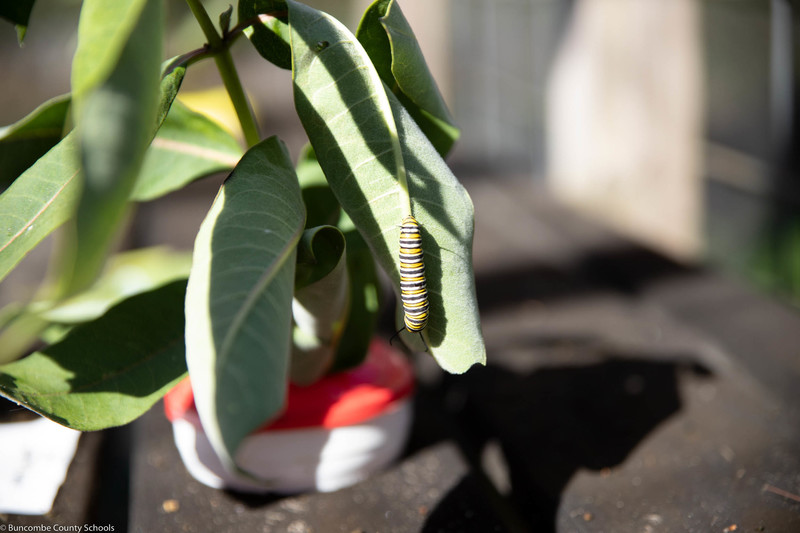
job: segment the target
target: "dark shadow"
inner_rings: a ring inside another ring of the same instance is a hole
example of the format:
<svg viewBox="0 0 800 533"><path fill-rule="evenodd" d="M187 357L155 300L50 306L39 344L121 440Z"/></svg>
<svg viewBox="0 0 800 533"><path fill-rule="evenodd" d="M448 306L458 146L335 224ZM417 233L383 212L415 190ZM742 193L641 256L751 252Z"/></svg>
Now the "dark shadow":
<svg viewBox="0 0 800 533"><path fill-rule="evenodd" d="M526 374L494 366L473 369L467 375L448 379L444 396L450 398L451 417L463 433L458 438L471 463L477 470L481 469L481 455L487 443L499 444L507 469L508 482L507 503L518 513L525 530L540 532L555 531L557 513L563 491L574 474L581 469L600 471L619 466L650 432L681 410L679 383L683 375L710 376L709 370L681 355L648 360L606 353L600 362L586 366L539 368ZM436 531L443 517L453 512L450 502L458 495L450 493L430 515L428 531Z"/></svg>
<svg viewBox="0 0 800 533"><path fill-rule="evenodd" d="M97 467L93 481L92 494L89 512L89 522L96 524L111 524L116 525L114 531L124 533L128 531L129 506L131 491L131 475L130 471L131 459L132 431L131 424L107 429L102 432L103 438L97 458Z"/></svg>
<svg viewBox="0 0 800 533"><path fill-rule="evenodd" d="M594 249L588 249L567 264L548 265L544 264L513 264L505 268L476 274L477 297L482 314L530 300L545 302L578 296L600 291L606 292L611 291L628 295L642 294L652 285L670 279L689 276L701 276L705 270L701 268L685 266L645 248L621 240L613 245L599 246Z"/></svg>

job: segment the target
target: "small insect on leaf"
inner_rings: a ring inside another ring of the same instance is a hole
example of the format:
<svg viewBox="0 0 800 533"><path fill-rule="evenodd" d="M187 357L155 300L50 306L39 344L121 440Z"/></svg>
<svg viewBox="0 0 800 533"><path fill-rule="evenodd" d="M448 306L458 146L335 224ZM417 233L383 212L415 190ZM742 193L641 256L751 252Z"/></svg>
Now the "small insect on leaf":
<svg viewBox="0 0 800 533"><path fill-rule="evenodd" d="M399 243L401 299L404 313L404 327L397 331L390 342L404 330L414 333L418 333L424 345L425 341L422 335L422 330L427 326L429 313L429 306L421 237L419 225L413 216L409 215L402 220Z"/></svg>
<svg viewBox="0 0 800 533"><path fill-rule="evenodd" d="M330 43L327 41L318 41L315 47L315 52L319 52L323 50L328 47Z"/></svg>

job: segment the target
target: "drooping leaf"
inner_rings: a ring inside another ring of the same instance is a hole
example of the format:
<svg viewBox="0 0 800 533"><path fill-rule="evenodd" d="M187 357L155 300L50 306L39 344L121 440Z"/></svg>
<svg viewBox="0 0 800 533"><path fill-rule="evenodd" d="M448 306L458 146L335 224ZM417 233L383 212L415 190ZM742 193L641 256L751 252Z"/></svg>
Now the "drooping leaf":
<svg viewBox="0 0 800 533"><path fill-rule="evenodd" d="M194 112L179 102L175 102L145 155L141 170L136 182L131 198L138 201L149 201L181 188L197 179L219 171L232 169L242 156L243 150L235 138L215 122L201 114Z"/></svg>
<svg viewBox="0 0 800 533"><path fill-rule="evenodd" d="M53 231L59 227L73 215L80 190L81 172L79 151L76 135L73 131L59 142L18 178L0 197L0 281L21 261L23 257ZM166 114L176 94L186 69L180 68L174 70L162 80L159 117Z"/></svg>
<svg viewBox="0 0 800 533"><path fill-rule="evenodd" d="M306 230L298 246L297 269L295 280L295 294L293 304L294 330L290 372L291 381L300 385L308 385L318 380L331 366L347 315L349 296L349 284L345 248L345 238L340 230L332 226L322 226Z"/></svg>
<svg viewBox="0 0 800 533"><path fill-rule="evenodd" d="M381 78L391 89L425 134L443 157L447 155L460 134L424 58L420 47L411 28L395 0L376 0L366 11L359 25L356 35L371 58Z"/></svg>
<svg viewBox="0 0 800 533"><path fill-rule="evenodd" d="M80 189L79 177L80 169L77 143L74 132L63 139L18 178L14 182L0 197L0 279L1 281L16 264L44 238L63 223L72 215Z"/></svg>
<svg viewBox="0 0 800 533"><path fill-rule="evenodd" d="M107 78L97 78L89 91L83 86L85 73L76 70L79 57L83 61L88 51L80 46L84 35L95 39L99 33L106 36L124 32L128 22L118 20L119 12L126 12L127 3L121 1L116 9L107 4L118 5L108 0L91 0L84 4L83 10L90 9L90 16L81 15L79 30L79 44L73 68L73 97L76 108L76 130L79 135L84 182L74 224L69 234L71 241L65 248L68 252L62 258L57 294L70 295L87 287L97 277L128 210L128 204L145 152L153 134L158 115L161 52L162 10L159 0L147 0L136 18L135 24L116 61L112 63ZM94 45L87 49L97 54L98 63L106 58ZM102 20L96 17L98 11L109 16L109 20Z"/></svg>
<svg viewBox="0 0 800 533"><path fill-rule="evenodd" d="M125 299L137 294L148 291L176 280L188 278L191 265L191 254L187 252L177 252L164 247L152 247L123 252L111 257L102 275L88 290L46 309L40 316L49 321L69 324L88 321L97 318L113 306Z"/></svg>
<svg viewBox="0 0 800 533"><path fill-rule="evenodd" d="M297 264L295 275L295 290L302 290L330 275L338 266L345 254L345 243L344 236L340 230L333 226L326 225L306 229L298 243Z"/></svg>
<svg viewBox="0 0 800 533"><path fill-rule="evenodd" d="M13 124L0 129L0 187L5 188L23 172L32 165L51 148L61 140L65 133L64 129L66 118L70 103L70 95L62 95L46 101L24 118Z"/></svg>
<svg viewBox="0 0 800 533"><path fill-rule="evenodd" d="M306 221L297 179L285 146L273 136L248 150L222 187L201 227L196 240L186 302L187 359L196 403L204 428L217 454L228 468L235 469L235 453L242 439L282 409L286 393L291 326L291 306L294 283L296 247Z"/></svg>
<svg viewBox="0 0 800 533"><path fill-rule="evenodd" d="M387 96L365 51L342 25L327 15L289 0L288 4L292 29L293 76L296 108L326 176L341 205L356 225L399 294L399 276L397 264L398 225L405 214L404 192L397 179L397 168L389 122L383 101ZM431 352L442 368L453 373L465 372L472 364L485 362L485 349L480 329L472 267L473 208L469 196L403 106L388 92L393 124L397 127L414 215L422 226L431 313L426 333ZM315 43L330 43L320 51Z"/></svg>
<svg viewBox="0 0 800 533"><path fill-rule="evenodd" d="M287 22L287 9L285 0L240 0L238 6L238 19L240 23L253 20L260 16L260 20L247 31L249 39L255 48L263 57L277 66L286 69L291 69L291 55L289 29Z"/></svg>
<svg viewBox="0 0 800 533"><path fill-rule="evenodd" d="M7 0L0 3L0 17L1 17L15 24L17 30L18 42L22 43L26 33L31 12L34 4L34 0Z"/></svg>
<svg viewBox="0 0 800 533"><path fill-rule="evenodd" d="M157 119L153 134L162 126L167 117L184 79L186 71L186 67L182 65L173 66L175 58L162 62L162 73L159 91L160 95L157 112Z"/></svg>
<svg viewBox="0 0 800 533"><path fill-rule="evenodd" d="M130 422L146 411L185 375L183 328L184 323L183 304L186 282L178 281L154 290L134 296L118 304L97 320L74 328L59 342L15 362L0 366L0 394L66 426L85 431L97 430Z"/></svg>
<svg viewBox="0 0 800 533"><path fill-rule="evenodd" d="M337 346L336 353L330 367L330 372L342 371L359 365L365 359L370 342L375 333L380 305L380 283L377 270L369 248L348 216L343 212L324 175L312 147L307 145L298 159L297 172L304 200L308 213L306 227L314 227L314 225L334 224L343 232L346 243L346 259L350 290L348 312L344 329Z"/></svg>
<svg viewBox="0 0 800 533"><path fill-rule="evenodd" d="M83 99L89 92L108 79L117 67L124 48L127 46L134 29L139 22L146 5L152 0L85 0L82 4L78 30L78 43L72 65L71 79L72 95L78 110L78 115L82 114ZM147 24L140 31L153 31ZM160 6L155 5L151 7L160 10Z"/></svg>

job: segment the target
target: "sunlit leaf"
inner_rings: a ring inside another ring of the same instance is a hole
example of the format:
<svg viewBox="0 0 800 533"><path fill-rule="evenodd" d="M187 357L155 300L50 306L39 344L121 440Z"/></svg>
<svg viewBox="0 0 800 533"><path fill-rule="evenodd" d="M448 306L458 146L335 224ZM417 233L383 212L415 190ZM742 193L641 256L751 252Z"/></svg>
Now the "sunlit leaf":
<svg viewBox="0 0 800 533"><path fill-rule="evenodd" d="M23 172L32 165L51 148L60 141L65 134L64 127L70 103L70 95L62 95L46 101L24 118L13 124L0 129L0 187L6 187Z"/></svg>
<svg viewBox="0 0 800 533"><path fill-rule="evenodd" d="M153 0L84 0L82 4L78 30L78 42L72 65L71 80L72 94L78 108L82 107L82 100L88 92L107 80L111 74L117 67L120 57L141 17L146 5ZM139 31L150 31L149 27Z"/></svg>
<svg viewBox="0 0 800 533"><path fill-rule="evenodd" d="M140 294L123 301L97 320L74 328L59 342L15 362L0 366L0 394L61 424L80 430L96 430L128 423L146 411L186 374L183 333L185 281L177 281L150 292Z"/></svg>
<svg viewBox="0 0 800 533"><path fill-rule="evenodd" d="M295 294L293 304L294 330L293 336L294 342L291 359L290 376L293 382L300 385L311 384L324 375L331 366L347 315L349 298L349 285L344 236L340 230L332 226L322 226L306 230L298 246L297 269L295 280Z"/></svg>
<svg viewBox="0 0 800 533"><path fill-rule="evenodd" d="M4 278L19 261L44 238L61 225L72 215L80 189L79 176L80 171L78 149L74 133L71 133L50 150L18 178L14 182L0 197L0 279Z"/></svg>
<svg viewBox="0 0 800 533"><path fill-rule="evenodd" d="M179 102L175 102L153 141L147 151L131 197L138 201L147 201L157 198L180 188L197 179L219 171L232 169L244 153L242 148L233 136L215 122L201 114L194 112Z"/></svg>
<svg viewBox="0 0 800 533"><path fill-rule="evenodd" d="M133 295L148 291L176 280L188 278L191 265L191 254L187 252L177 252L164 247L152 247L123 252L111 257L102 275L89 289L74 296L41 313L42 317L51 322L70 323L83 322L97 318L114 305Z"/></svg>
<svg viewBox="0 0 800 533"><path fill-rule="evenodd" d="M57 295L70 295L87 287L95 279L103 264L127 212L128 202L146 150L157 124L161 54L162 6L158 0L147 0L135 17L135 23L105 78L90 76L95 82L89 90L85 87L87 74L81 71L78 59L84 60L89 51L94 53L96 62L107 61L106 55L98 49L98 34L117 42L116 33L126 33L128 20L119 20L119 15L133 8L132 3L89 0L83 6L79 29L79 43L73 68L73 98L76 108L76 130L79 136L84 182L74 224L69 234L70 240L61 264ZM84 16L83 11L89 9L89 14ZM103 13L108 19L98 18Z"/></svg>
<svg viewBox="0 0 800 533"><path fill-rule="evenodd" d="M326 176L341 205L356 225L399 294L398 254L399 222L407 215L403 190L398 181L396 159L383 100L387 96L365 51L344 26L325 14L289 0L292 37L294 91L296 108ZM445 370L455 373L465 372L472 364L485 362L485 349L480 329L472 268L473 208L468 195L427 138L398 100L388 93L391 113L399 135L414 215L422 226L431 314L426 333L431 353ZM321 42L330 43L321 50L317 45Z"/></svg>
<svg viewBox="0 0 800 533"><path fill-rule="evenodd" d="M26 254L73 215L80 188L80 157L74 131L59 142L18 178L0 197L0 281L20 262ZM162 80L159 117L166 114L180 85L185 69L176 69Z"/></svg>
<svg viewBox="0 0 800 533"><path fill-rule="evenodd" d="M366 11L358 27L357 36L372 60L381 78L392 90L432 143L443 157L448 153L460 134L431 74L412 29L405 18L398 3L393 0L376 0Z"/></svg>

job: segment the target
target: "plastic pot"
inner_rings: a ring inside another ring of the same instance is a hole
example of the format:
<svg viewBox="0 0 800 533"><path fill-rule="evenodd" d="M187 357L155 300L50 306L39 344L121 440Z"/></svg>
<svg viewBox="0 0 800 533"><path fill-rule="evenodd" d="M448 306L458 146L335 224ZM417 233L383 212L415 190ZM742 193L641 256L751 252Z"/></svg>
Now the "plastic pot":
<svg viewBox="0 0 800 533"><path fill-rule="evenodd" d="M351 485L384 468L398 457L402 451L410 428L413 375L410 365L404 355L391 347L383 340L373 340L364 364L354 369L326 377L311 386L303 387L290 385L286 409L281 416L245 438L237 452L236 460L243 470L270 481L268 485L256 482L249 478L226 470L216 456L202 427L194 404L190 381L184 380L165 396L165 412L172 425L175 442L185 465L192 476L206 486L250 492L271 492L290 493L306 491L331 491Z"/></svg>

